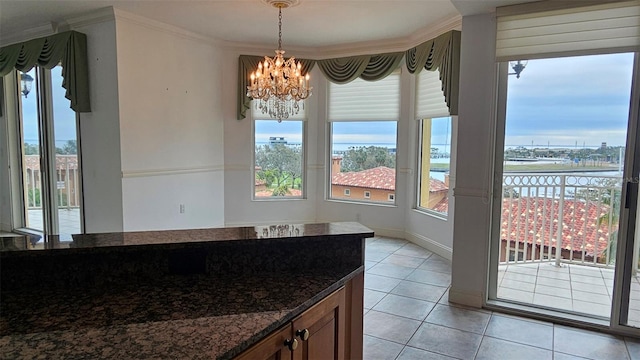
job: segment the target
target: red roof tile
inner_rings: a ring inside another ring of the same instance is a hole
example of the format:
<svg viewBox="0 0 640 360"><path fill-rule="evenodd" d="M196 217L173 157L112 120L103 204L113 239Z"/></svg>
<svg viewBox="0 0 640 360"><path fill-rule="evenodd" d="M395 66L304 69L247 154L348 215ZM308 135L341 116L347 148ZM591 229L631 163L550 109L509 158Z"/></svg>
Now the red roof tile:
<svg viewBox="0 0 640 360"><path fill-rule="evenodd" d="M514 199L504 199L501 222L501 239L545 246L556 247L556 242L558 231L559 200L546 198L525 197ZM562 237L562 248L567 250L584 251L586 255L599 256L606 250L610 234L609 225L605 218L610 210L610 206L570 199L566 199L563 206ZM444 198L434 206L433 210L441 212L448 212L448 198ZM617 231L618 223L611 223L611 233Z"/></svg>
<svg viewBox="0 0 640 360"><path fill-rule="evenodd" d="M268 190L259 191L255 193L255 197L271 197L273 193L273 190L272 190L266 189ZM297 197L301 197L302 195L302 191L298 189L289 189L287 192L287 196Z"/></svg>
<svg viewBox="0 0 640 360"><path fill-rule="evenodd" d="M430 178L429 181L429 192L433 192L444 191L449 189L447 185L442 181L438 180L439 179Z"/></svg>
<svg viewBox="0 0 640 360"><path fill-rule="evenodd" d="M559 214L559 200L531 197L525 197L516 199L504 199L503 204L501 231L501 238L507 240L525 242L533 244L555 247L559 226L557 218ZM564 201L562 220L562 248L568 250L585 251L587 255L600 255L606 250L609 239L609 224L602 220L610 210L609 206L569 199ZM618 226L615 222L611 227L611 232L616 231Z"/></svg>
<svg viewBox="0 0 640 360"><path fill-rule="evenodd" d="M448 213L448 199L449 198L445 197L442 199L437 203L436 203L432 209L438 212L444 213Z"/></svg>
<svg viewBox="0 0 640 360"><path fill-rule="evenodd" d="M382 166L374 168L356 172L341 172L332 175L332 184L336 185L356 187L387 190L395 191L395 184L396 174L395 170L387 167Z"/></svg>

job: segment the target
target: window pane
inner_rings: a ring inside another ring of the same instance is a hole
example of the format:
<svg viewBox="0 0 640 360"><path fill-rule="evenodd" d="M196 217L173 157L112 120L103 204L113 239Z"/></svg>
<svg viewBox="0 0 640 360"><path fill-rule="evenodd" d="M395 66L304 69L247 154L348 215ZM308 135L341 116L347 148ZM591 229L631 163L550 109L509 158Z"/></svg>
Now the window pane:
<svg viewBox="0 0 640 360"><path fill-rule="evenodd" d="M421 122L421 143L419 169L420 179L418 193L418 207L424 209L443 214L448 214L448 203L449 177L451 145L451 117L442 117L444 118L424 119Z"/></svg>
<svg viewBox="0 0 640 360"><path fill-rule="evenodd" d="M289 197L295 197L299 198L303 196L303 121L284 121L279 123L275 120L255 120L255 171L254 194L255 198L263 199Z"/></svg>
<svg viewBox="0 0 640 360"><path fill-rule="evenodd" d="M58 214L58 231L62 240L71 240L70 234L81 233L80 198L80 182L77 139L76 114L70 107L70 101L64 97L66 91L62 86L63 78L61 72L63 67L57 66L51 70L54 138L55 148L55 178L56 184L55 195Z"/></svg>
<svg viewBox="0 0 640 360"><path fill-rule="evenodd" d="M377 121L373 122L332 122L331 146L332 154L330 198L345 200L373 202L395 203L396 165L396 145L397 121Z"/></svg>

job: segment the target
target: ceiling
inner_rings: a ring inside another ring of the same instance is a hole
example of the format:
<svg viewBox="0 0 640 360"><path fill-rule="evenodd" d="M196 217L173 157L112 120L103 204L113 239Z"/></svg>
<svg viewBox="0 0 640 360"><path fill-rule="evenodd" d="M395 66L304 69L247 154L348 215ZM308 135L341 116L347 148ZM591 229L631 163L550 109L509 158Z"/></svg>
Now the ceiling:
<svg viewBox="0 0 640 360"><path fill-rule="evenodd" d="M65 19L81 16L109 6L137 15L165 23L220 41L241 42L247 44L277 44L277 10L261 0L31 0L0 0L0 38L14 38L23 31L55 23L64 24ZM467 15L491 11L497 6L528 1L521 0L301 0L299 4L283 10L283 47L322 47L385 40L402 39L429 27L460 15Z"/></svg>

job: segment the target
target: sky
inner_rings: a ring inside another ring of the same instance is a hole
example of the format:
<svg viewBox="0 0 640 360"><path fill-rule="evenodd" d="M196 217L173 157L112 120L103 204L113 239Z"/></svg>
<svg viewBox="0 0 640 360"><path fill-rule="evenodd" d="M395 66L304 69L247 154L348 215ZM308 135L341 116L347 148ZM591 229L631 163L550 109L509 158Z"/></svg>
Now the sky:
<svg viewBox="0 0 640 360"><path fill-rule="evenodd" d="M610 146L621 146L625 144L633 61L633 53L530 60L518 80L514 75L508 77L507 119L505 133L505 147L522 145L531 146L588 146L597 147L604 141ZM357 123L334 123L333 141L339 143L368 144L394 144L396 140L396 124L392 122L361 122ZM60 66L52 70L54 97L55 130L57 145L75 137L75 115L69 108L69 101L65 98L61 83ZM290 143L301 143L301 126L299 122L285 121L279 124L274 121L266 121L256 127L256 142L268 142L268 136L285 136ZM25 119L25 137L29 143L37 140L37 129L35 125L36 101L35 84L32 92L27 98L23 98ZM432 144L450 143L450 129L445 121L435 121L432 130Z"/></svg>
<svg viewBox="0 0 640 360"><path fill-rule="evenodd" d="M550 59L530 60L518 80L514 75L508 77L507 118L505 132L505 146L523 145L564 146L599 146L604 141L609 146L624 146L626 141L626 128L628 119L633 63L633 53L627 53Z"/></svg>
<svg viewBox="0 0 640 360"><path fill-rule="evenodd" d="M54 124L54 134L56 145L59 147L68 141L76 139L76 131L75 112L70 109L70 104L69 100L65 98L65 90L62 86L61 66L57 66L51 70ZM22 104L24 124L24 135L25 141L32 144L38 142L37 111L37 81L34 81L31 92L26 97L22 96ZM36 72L33 68L28 74L36 79Z"/></svg>

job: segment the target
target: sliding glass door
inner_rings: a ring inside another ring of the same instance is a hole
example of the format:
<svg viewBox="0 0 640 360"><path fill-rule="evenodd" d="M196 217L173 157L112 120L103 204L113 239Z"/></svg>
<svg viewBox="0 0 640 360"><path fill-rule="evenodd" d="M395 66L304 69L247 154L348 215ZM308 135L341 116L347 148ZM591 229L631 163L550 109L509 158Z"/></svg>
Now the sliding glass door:
<svg viewBox="0 0 640 360"><path fill-rule="evenodd" d="M527 305L531 311L565 313L568 318L584 317L596 322L640 326L640 282L637 277L638 255L637 226L627 226L629 220L635 224L638 174L640 156L636 156L638 129L636 82L638 69L637 53L615 53L519 61L500 63L498 126L492 236L492 253L489 298L508 304ZM515 69L523 65L525 69L517 74Z"/></svg>
<svg viewBox="0 0 640 360"><path fill-rule="evenodd" d="M17 77L18 86L16 119L18 123L19 143L17 152L20 156L22 193L20 197L13 196L14 201L21 200L23 212L22 229L33 233L31 244L35 247L42 246L43 242L39 241L38 234L47 235L60 235L60 240L69 240L72 233L82 233L81 186L77 118L75 112L69 108L69 102L65 97L65 90L62 86L62 66L57 66L52 69L34 68L25 73L18 72Z"/></svg>

